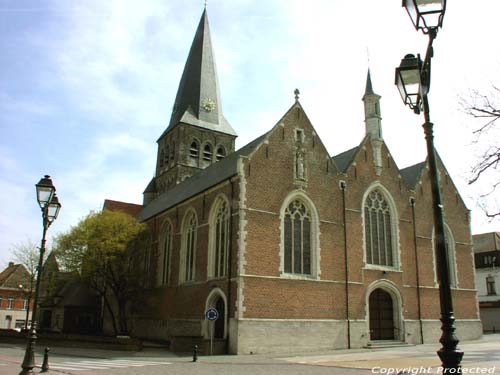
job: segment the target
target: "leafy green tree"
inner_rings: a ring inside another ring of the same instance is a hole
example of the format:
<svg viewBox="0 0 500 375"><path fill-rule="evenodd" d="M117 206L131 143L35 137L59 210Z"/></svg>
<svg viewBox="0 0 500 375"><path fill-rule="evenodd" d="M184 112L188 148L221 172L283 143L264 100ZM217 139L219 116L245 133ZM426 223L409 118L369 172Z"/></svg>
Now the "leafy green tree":
<svg viewBox="0 0 500 375"><path fill-rule="evenodd" d="M127 313L130 302L136 298L141 287L138 273L134 266L134 259L143 252L147 242L147 227L131 216L122 212L105 211L99 212L92 212L67 232L60 235L55 239L55 250L58 258L65 270L77 272L102 298L104 305L110 316L115 334L125 335L129 333L127 321Z"/></svg>

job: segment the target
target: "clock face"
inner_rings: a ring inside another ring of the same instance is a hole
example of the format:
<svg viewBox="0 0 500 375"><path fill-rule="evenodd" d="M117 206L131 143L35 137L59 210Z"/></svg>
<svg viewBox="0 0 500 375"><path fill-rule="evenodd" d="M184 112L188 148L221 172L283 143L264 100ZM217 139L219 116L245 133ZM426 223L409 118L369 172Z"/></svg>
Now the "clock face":
<svg viewBox="0 0 500 375"><path fill-rule="evenodd" d="M206 111L209 112L213 111L216 107L216 105L215 101L210 98L204 98L201 103L202 108Z"/></svg>

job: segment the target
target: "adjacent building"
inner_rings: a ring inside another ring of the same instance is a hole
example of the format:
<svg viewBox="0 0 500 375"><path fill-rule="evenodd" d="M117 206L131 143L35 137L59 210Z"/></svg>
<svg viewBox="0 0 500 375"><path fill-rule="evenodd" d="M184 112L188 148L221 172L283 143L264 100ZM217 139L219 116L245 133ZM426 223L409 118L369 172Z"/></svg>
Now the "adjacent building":
<svg viewBox="0 0 500 375"><path fill-rule="evenodd" d="M31 301L30 297L31 283L31 277L27 269L21 264L15 264L11 261L8 266L0 274L0 329L14 329L19 330L27 328L27 323L31 318Z"/></svg>
<svg viewBox="0 0 500 375"><path fill-rule="evenodd" d="M480 313L484 331L487 332L495 332L500 331L500 296L499 292L500 276L500 232L492 232L490 233L478 234L473 236L476 272L476 282L478 294Z"/></svg>
<svg viewBox="0 0 500 375"><path fill-rule="evenodd" d="M359 347L389 341L414 344L436 342L441 334L439 294L434 245L431 190L426 161L401 169L392 156L382 132L381 97L375 93L369 71L364 92L360 87L365 118L365 136L358 144L344 152L332 154L325 146L301 104L298 89L288 111L279 119L269 119L269 130L235 151L236 133L224 116L206 9L200 20L179 86L170 121L157 140L157 161L154 176L145 189L143 207L136 217L148 225L151 232L151 245L138 255L145 287L142 303L132 309L134 335L170 341L173 350L190 350L194 344L206 346L213 334L215 351L235 353L285 352ZM476 295L469 212L440 158L438 164L446 216L445 232L457 330L460 339L477 339L482 332ZM205 319L205 311L215 308L220 315L214 324ZM332 126L340 126L332 116Z"/></svg>

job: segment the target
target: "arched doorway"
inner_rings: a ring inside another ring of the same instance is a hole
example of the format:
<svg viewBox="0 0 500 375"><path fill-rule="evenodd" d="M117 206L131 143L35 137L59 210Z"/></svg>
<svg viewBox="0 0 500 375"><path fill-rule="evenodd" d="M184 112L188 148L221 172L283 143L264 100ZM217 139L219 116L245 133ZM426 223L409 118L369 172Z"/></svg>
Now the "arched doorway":
<svg viewBox="0 0 500 375"><path fill-rule="evenodd" d="M216 302L215 303L215 308L219 313L219 318L215 321L214 328L214 338L218 338L223 339L224 337L225 331L224 333L225 327L225 304L223 299L219 296Z"/></svg>
<svg viewBox="0 0 500 375"><path fill-rule="evenodd" d="M394 311L393 300L391 294L381 288L377 288L369 295L369 313L370 335L370 340L395 340L395 332L396 328L394 320Z"/></svg>
<svg viewBox="0 0 500 375"><path fill-rule="evenodd" d="M206 321L206 338L209 338L211 333L211 329L213 329L213 334L215 339L225 339L227 336L227 303L225 295L220 288L214 288L210 293L207 298L206 305L206 310L210 308L215 308L218 312L218 319L213 322Z"/></svg>

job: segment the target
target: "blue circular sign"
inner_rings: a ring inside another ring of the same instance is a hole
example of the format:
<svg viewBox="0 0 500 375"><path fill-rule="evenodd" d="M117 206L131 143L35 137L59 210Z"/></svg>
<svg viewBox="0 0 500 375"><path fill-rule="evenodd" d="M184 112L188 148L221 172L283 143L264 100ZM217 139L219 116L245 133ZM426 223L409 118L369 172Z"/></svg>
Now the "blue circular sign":
<svg viewBox="0 0 500 375"><path fill-rule="evenodd" d="M218 319L219 318L219 314L217 310L214 308L208 308L205 314L206 319L210 321L214 321Z"/></svg>

